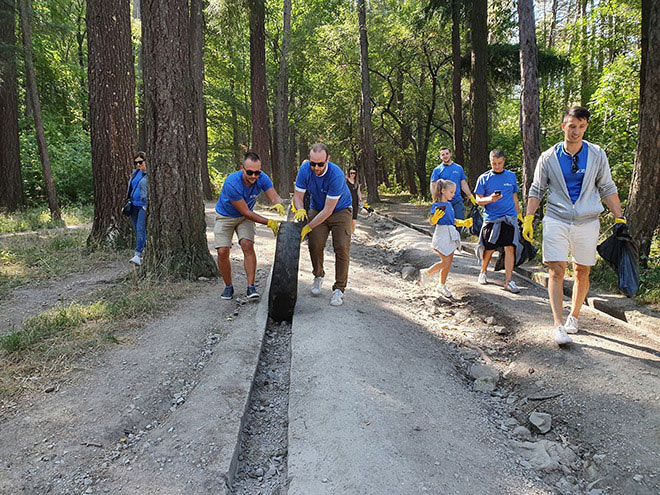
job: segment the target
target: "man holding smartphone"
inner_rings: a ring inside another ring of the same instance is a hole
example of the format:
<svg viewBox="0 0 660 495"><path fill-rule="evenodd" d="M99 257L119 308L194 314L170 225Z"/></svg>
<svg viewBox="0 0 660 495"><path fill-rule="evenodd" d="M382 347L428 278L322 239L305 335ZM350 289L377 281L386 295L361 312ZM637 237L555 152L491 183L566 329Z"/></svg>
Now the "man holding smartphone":
<svg viewBox="0 0 660 495"><path fill-rule="evenodd" d="M481 261L481 271L478 278L478 282L483 285L488 283L486 272L488 265L495 250L503 247L505 258L505 282L504 289L513 293L520 293L519 289L512 279L513 270L516 258L516 246L520 245L520 236L517 219L521 216L517 196L518 188L516 176L513 172L504 169L505 161L505 155L500 149L490 151L490 158L491 170L481 175L478 179L475 189L476 201L478 205L484 206L484 222L480 233L477 254Z"/></svg>

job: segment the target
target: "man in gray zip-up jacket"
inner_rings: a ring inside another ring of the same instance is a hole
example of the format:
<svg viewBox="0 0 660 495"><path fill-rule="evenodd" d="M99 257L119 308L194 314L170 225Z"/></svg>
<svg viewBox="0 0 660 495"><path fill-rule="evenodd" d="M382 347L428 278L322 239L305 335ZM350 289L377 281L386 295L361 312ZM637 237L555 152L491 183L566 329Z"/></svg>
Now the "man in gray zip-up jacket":
<svg viewBox="0 0 660 495"><path fill-rule="evenodd" d="M583 140L588 124L590 113L585 107L574 106L565 111L561 125L565 139L544 152L539 157L528 196L527 214L523 222L523 236L531 242L533 235L533 219L544 195L548 193L543 225L543 262L549 266L548 292L554 320L554 338L558 345L570 344L572 340L568 334L578 333L578 316L589 289L589 272L596 261L595 257L600 225L599 216L604 209L602 205L603 200L615 217L615 223L625 222L616 186L613 181L606 153L600 147ZM570 250L575 274L571 311L564 325L562 317L563 283Z"/></svg>

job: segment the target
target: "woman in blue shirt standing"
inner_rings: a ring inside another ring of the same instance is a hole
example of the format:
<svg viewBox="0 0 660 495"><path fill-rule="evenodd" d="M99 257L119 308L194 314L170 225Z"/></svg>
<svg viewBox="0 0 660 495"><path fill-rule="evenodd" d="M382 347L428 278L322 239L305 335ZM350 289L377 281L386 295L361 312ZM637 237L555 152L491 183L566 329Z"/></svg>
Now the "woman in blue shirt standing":
<svg viewBox="0 0 660 495"><path fill-rule="evenodd" d="M129 179L127 195L131 202L131 217L133 228L136 233L136 242L135 255L129 261L137 266L141 265L143 251L145 246L146 236L146 223L147 189L146 153L141 151L136 154L134 161L134 169Z"/></svg>

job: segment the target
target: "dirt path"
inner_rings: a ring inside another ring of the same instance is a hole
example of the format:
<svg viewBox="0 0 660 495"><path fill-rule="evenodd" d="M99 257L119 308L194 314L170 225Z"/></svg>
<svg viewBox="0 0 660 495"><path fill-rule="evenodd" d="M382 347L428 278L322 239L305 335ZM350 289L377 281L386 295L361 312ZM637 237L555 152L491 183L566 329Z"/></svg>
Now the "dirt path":
<svg viewBox="0 0 660 495"><path fill-rule="evenodd" d="M475 260L464 254L458 256L448 284L458 299L449 305L439 302L431 288L421 288L416 280L404 281L399 273L406 262L422 268L435 261L426 236L375 218L362 220L351 253L353 261L346 304L340 308L320 307L318 318L330 310L349 316L352 311L374 329L372 335L349 349L357 370L368 362L361 353L395 371L410 365L410 380L421 380L400 389L405 404L425 403L454 422L453 440L442 450L436 442L449 437L427 427L440 424L436 417L384 416L379 428L391 421L401 439L420 436L417 455L435 459L428 467L436 473L434 481L400 490L391 482L383 493L431 493L438 485L470 490L470 479L489 492L508 493L617 494L658 494L660 490L660 344L657 335L647 335L594 313L580 319L585 329L570 349L558 350L548 333L551 320L544 291L521 281L522 294L515 296L500 290L502 276L492 275L493 285L477 286ZM120 336L121 345L84 361L54 393L28 397L0 419L0 493L224 493L233 452L231 428L239 428L261 343L255 323L260 306L218 299L221 282L200 282L198 295L182 301L168 314ZM258 227L259 287L264 287L275 243L269 230ZM351 439L343 444L353 462L346 472L387 469L389 451L372 460L350 451ZM474 364L484 364L498 372L499 380L491 393L472 391ZM522 431L532 410L552 414L552 430L544 435ZM434 373L451 376L447 403L437 402L432 393ZM271 452L269 461L277 474L287 450L269 451L271 438L266 430L255 449ZM285 493L287 485L263 483L256 472L252 486L265 493ZM243 293L242 256L235 249L233 259L238 295ZM378 337L379 331L395 340L391 358ZM384 310L394 316L395 324L382 329L378 322ZM340 380L331 386L338 399L350 383ZM252 406L257 421L267 407L263 398ZM366 423L358 424L358 435L372 430ZM360 296L365 302L357 307L349 298ZM268 370L257 381L268 387ZM323 485L342 480L320 476ZM276 389L287 395L287 385L277 382ZM336 349L338 341L328 340L328 349ZM324 411L334 420L330 401ZM349 488L326 493L355 493ZM298 457L289 469L302 466ZM396 386L384 383L384 393ZM297 353L293 360L311 358ZM354 426L339 424L338 431ZM305 247L301 256L309 263ZM301 290L309 280L301 279Z"/></svg>

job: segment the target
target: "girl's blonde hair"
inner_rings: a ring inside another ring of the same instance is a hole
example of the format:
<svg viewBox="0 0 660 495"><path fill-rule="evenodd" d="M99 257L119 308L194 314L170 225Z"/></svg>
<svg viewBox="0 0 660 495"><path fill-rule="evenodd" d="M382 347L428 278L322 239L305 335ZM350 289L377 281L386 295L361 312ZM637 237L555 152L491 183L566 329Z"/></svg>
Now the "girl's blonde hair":
<svg viewBox="0 0 660 495"><path fill-rule="evenodd" d="M450 180L444 180L440 179L436 192L433 196L434 201L438 201L439 202L442 198L442 192L447 191L453 188L455 190L456 186L454 182Z"/></svg>

